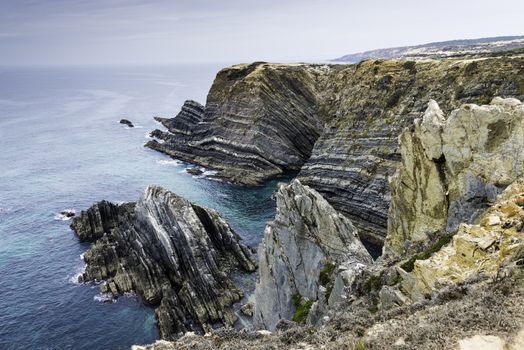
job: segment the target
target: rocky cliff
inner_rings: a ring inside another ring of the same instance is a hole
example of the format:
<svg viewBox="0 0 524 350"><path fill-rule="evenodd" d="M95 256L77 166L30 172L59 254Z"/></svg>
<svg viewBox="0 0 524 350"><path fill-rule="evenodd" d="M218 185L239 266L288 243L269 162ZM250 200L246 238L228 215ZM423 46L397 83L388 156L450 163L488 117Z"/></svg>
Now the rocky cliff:
<svg viewBox="0 0 524 350"><path fill-rule="evenodd" d="M245 184L258 184L262 181L286 171L298 171L310 154L314 144L328 118L317 106L326 78L337 66L303 65L278 65L258 62L248 65L239 65L224 69L219 72L209 92L205 108L192 101L187 101L178 116L173 119L158 119L169 131L154 130L152 135L163 142L149 141L146 146L182 160L198 164L219 171L218 176L233 182Z"/></svg>
<svg viewBox="0 0 524 350"><path fill-rule="evenodd" d="M466 104L450 113L447 120L435 101L431 101L422 119L415 120L413 130L405 130L400 138L402 165L392 181L392 197L388 225L388 234L384 251L385 256L396 256L418 252L425 243L437 240L447 234L456 232L460 223L476 223L480 215L495 201L498 194L516 180L524 175L524 137L524 106L519 100L495 98L490 105L481 106Z"/></svg>
<svg viewBox="0 0 524 350"><path fill-rule="evenodd" d="M326 127L316 143L311 156L302 168L299 177L301 182L317 190L338 210L347 215L358 229L365 244L375 250L379 250L387 230L387 216L390 199L388 179L396 172L400 158L397 138L405 127L412 125L413 119L422 115L430 99L437 101L443 112L447 114L464 103L489 103L494 96L516 97L524 98L524 60L520 58L493 58L478 60L450 60L414 62L390 61L368 61L348 67L336 73L332 79L333 101L329 104L335 108L329 114L337 116Z"/></svg>
<svg viewBox="0 0 524 350"><path fill-rule="evenodd" d="M348 216L357 228L365 244L374 252L379 252L387 230L387 214L390 198L388 178L394 174L400 159L397 137L425 108L430 99L436 100L445 114L464 103L487 103L495 96L524 98L524 61L520 56L488 57L472 60L463 59L432 61L368 61L355 65L285 65L261 63L233 66L219 72L209 93L205 108L188 101L177 118L160 120L169 131L155 130L152 134L160 141L150 141L147 146L183 160L196 163L219 171L217 175L230 181L245 184L256 184L283 172L300 170L299 180L321 193L333 207Z"/></svg>
<svg viewBox="0 0 524 350"><path fill-rule="evenodd" d="M159 187L149 186L136 204L115 205L104 201L95 205L73 220L72 227L82 240L94 242L84 256L87 266L83 277L85 281L102 282L101 291L117 296L126 292L137 292L148 303L154 306L158 325L162 338L174 338L187 331L205 332L218 325L232 326L237 318L231 306L242 298L244 292L235 286L230 276L232 273L254 272L256 265L250 250L240 243L240 239L215 211L195 205L180 197Z"/></svg>
<svg viewBox="0 0 524 350"><path fill-rule="evenodd" d="M255 321L274 332L218 330L200 338L188 333L176 342L160 342L148 348L163 349L250 348L254 349L279 348L422 349L520 349L524 343L524 310L521 301L524 294L524 180L522 176L523 106L519 100L495 98L490 105L467 104L449 113L443 112L434 100L429 106L399 138L402 157L400 169L391 182L393 201L389 214L392 229L385 245L386 256L373 262L358 240L357 229L316 191L296 180L278 189L276 220L268 224L260 250L260 269L256 292ZM484 194L495 186L494 193ZM401 231L402 237L393 239ZM282 318L294 321L277 321Z"/></svg>
<svg viewBox="0 0 524 350"><path fill-rule="evenodd" d="M343 294L343 287L351 282L365 266L371 264L372 259L358 238L357 230L346 217L339 213L316 191L301 184L298 180L294 180L288 185L282 185L276 194L277 213L274 221L268 223L264 233L264 237L259 249L260 266L255 295L254 325L260 328L273 330L281 319L302 322L317 323L330 303L331 307Z"/></svg>

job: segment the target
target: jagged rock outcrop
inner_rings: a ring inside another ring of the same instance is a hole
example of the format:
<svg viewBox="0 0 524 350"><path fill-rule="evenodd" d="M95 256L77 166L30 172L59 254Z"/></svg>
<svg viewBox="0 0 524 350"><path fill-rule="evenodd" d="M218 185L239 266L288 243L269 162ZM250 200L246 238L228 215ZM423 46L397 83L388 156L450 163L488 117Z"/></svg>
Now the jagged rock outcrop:
<svg viewBox="0 0 524 350"><path fill-rule="evenodd" d="M277 212L274 222L269 222L265 230L263 241L259 247L260 269L255 294L255 305L254 322L256 327L274 330L280 319L304 322L307 318L310 323L317 323L327 303L333 304L343 292L343 286L350 284L361 269L372 262L372 258L358 239L357 230L346 217L339 213L316 191L295 180L288 185L282 185L276 194Z"/></svg>
<svg viewBox="0 0 524 350"><path fill-rule="evenodd" d="M428 259L415 261L410 278L405 278L399 287L407 293L411 300L422 300L425 295L443 286L464 282L479 275L492 277L496 276L501 268L511 257L515 256L524 245L524 180L520 179L507 188L489 210L485 211L481 217L479 224L461 224L457 232L453 237L450 243L434 254Z"/></svg>
<svg viewBox="0 0 524 350"><path fill-rule="evenodd" d="M285 171L297 171L307 159L327 119L325 114L319 110L317 100L322 93L318 91L328 73L337 68L325 65L280 65L258 62L248 65L238 65L221 70L218 74L208 95L205 108L191 101L187 101L178 116L173 119L159 119L169 132L157 130L152 132L152 136L163 141L163 144L152 139L146 146L182 160L194 163L219 171L217 175L232 182L254 185Z"/></svg>
<svg viewBox="0 0 524 350"><path fill-rule="evenodd" d="M461 347L466 341L474 338L489 339L498 338L506 350L521 350L524 338L524 305L522 301L524 294L524 245L520 254L516 252L511 256L507 256L508 263L500 269L497 278L478 278L462 283L458 283L426 295L425 299L410 305L404 305L391 310L371 309L364 301L352 299L338 305L334 310L328 322L321 328L294 324L271 333L227 330L221 329L203 337L188 334L174 342L158 341L154 344L142 347L134 347L133 350L173 350L244 349L392 349L421 350L462 349L478 349L479 342L474 344L478 347Z"/></svg>
<svg viewBox="0 0 524 350"><path fill-rule="evenodd" d="M93 242L102 237L105 233L110 231L121 223L123 219L126 219L128 214L132 213L135 203L127 203L120 206L104 200L95 204L87 210L81 212L81 214L73 219L71 226L75 231L81 242Z"/></svg>
<svg viewBox="0 0 524 350"><path fill-rule="evenodd" d="M75 219L72 226L79 236L94 243L83 257L87 265L83 278L87 281L106 281L101 287L102 292L110 292L114 295L134 291L155 307L157 321L162 338L172 339L187 331L202 333L217 325L232 326L237 318L231 305L242 298L243 292L234 284L229 276L234 271L253 272L257 266L249 249L240 243L240 238L215 211L198 206L158 186L149 186L135 205L127 204L118 206L104 201L95 205Z"/></svg>
<svg viewBox="0 0 524 350"><path fill-rule="evenodd" d="M194 130L198 124L198 123L202 122L204 115L204 106L197 102L192 100L187 100L182 107L181 110L176 117L172 119L156 117L155 119L168 129L167 130L171 133L174 134L190 135ZM162 133L157 132L159 131L154 131L153 136L161 138Z"/></svg>
<svg viewBox="0 0 524 350"><path fill-rule="evenodd" d="M133 124L130 120L126 119L121 119L119 123L122 124L129 126L127 127L133 128L134 126Z"/></svg>
<svg viewBox="0 0 524 350"><path fill-rule="evenodd" d="M366 246L378 255L387 231L387 215L390 199L388 180L395 172L400 160L400 154L397 139L403 129L424 111L429 100L436 99L445 114L465 103L487 103L495 96L524 98L524 63L520 56L475 59L454 59L434 61L368 61L355 65L325 65L256 63L230 67L219 72L210 90L205 108L193 102L186 103L178 117L161 120L169 132L156 130L151 134L160 141L150 141L147 146L179 159L217 170L216 176L241 184L257 184L282 172L300 170L299 178L301 182L317 190L332 205L351 219Z"/></svg>
<svg viewBox="0 0 524 350"><path fill-rule="evenodd" d="M467 104L452 112L446 121L434 100L429 106L422 120L415 120L414 130L405 130L400 138L402 165L391 183L392 195L388 226L388 235L384 249L385 256L399 256L417 252L429 243L457 230L459 223L475 223L480 215L493 203L499 193L524 174L524 154L521 150L524 146L524 105L516 99L495 98L490 105L479 106L472 104Z"/></svg>

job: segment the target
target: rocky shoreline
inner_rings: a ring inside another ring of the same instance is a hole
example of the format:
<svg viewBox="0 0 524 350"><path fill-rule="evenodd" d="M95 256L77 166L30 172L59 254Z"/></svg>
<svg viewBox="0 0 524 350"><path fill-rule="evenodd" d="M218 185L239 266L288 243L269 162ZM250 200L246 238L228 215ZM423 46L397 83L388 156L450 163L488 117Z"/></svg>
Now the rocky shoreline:
<svg viewBox="0 0 524 350"><path fill-rule="evenodd" d="M342 214L336 211L319 193L296 180L280 187L276 195L277 213L275 220L267 225L263 241L259 248L260 266L255 294L254 327L264 331L217 330L201 337L188 334L174 342L160 342L141 349L177 349L238 348L265 349L283 347L294 349L314 348L389 349L475 349L495 343L502 348L517 350L524 344L524 320L521 299L524 295L524 165L521 157L524 132L524 104L515 99L494 98L490 105L466 104L447 115L431 100L425 113L403 132L399 139L402 157L401 166L390 183L393 199L388 218L389 230L383 256L374 262L359 241L356 227Z"/></svg>
<svg viewBox="0 0 524 350"><path fill-rule="evenodd" d="M101 289L116 295L133 290L154 306L162 339L147 349L272 348L315 348L430 349L453 348L479 335L493 335L509 349L518 349L524 340L524 320L521 300L524 290L524 103L524 59L505 56L433 61L367 61L353 66L255 63L227 68L218 73L205 106L188 100L174 119L157 118L168 131L155 130L147 147L218 172L216 176L235 183L254 185L288 171L300 172L291 183L280 185L275 195L277 209L274 221L268 222L258 251L259 265L253 304L242 305L247 314L253 314L253 329L232 330L237 318L231 306L242 298L242 291L234 284L231 273L253 273L257 267L254 256L217 212L198 206L160 187L149 186L137 202L118 205L102 201L73 219L72 227L81 240L94 243L86 255L85 281L105 281Z"/></svg>
<svg viewBox="0 0 524 350"><path fill-rule="evenodd" d="M235 183L255 185L287 171L299 171L298 177L302 183L316 190L337 210L345 214L359 230L362 241L371 251L380 252L387 233L387 215L391 197L388 180L395 172L401 159L397 139L401 132L423 113L429 100L435 100L445 114L465 103L488 104L494 96L514 97L524 101L524 62L519 56L417 61L366 61L353 65L274 64L260 62L226 68L219 72L209 92L205 106L188 100L179 115L172 119L159 119L168 131L155 130L150 134L158 140L149 141L146 146L176 158L218 171L216 176Z"/></svg>

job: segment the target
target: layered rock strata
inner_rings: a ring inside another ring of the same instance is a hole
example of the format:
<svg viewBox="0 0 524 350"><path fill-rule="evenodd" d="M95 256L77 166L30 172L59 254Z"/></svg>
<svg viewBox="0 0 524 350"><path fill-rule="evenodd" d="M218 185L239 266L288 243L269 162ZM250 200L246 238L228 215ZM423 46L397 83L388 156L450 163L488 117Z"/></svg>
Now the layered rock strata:
<svg viewBox="0 0 524 350"><path fill-rule="evenodd" d="M355 65L310 65L306 64L286 65L259 63L233 66L219 72L211 88L205 108L193 102L187 102L179 115L173 119L160 119L168 131L155 130L152 135L160 141L150 141L147 146L179 159L217 170L218 176L230 181L243 184L257 184L282 172L300 170L299 180L322 194L328 202L351 219L366 245L375 253L380 251L387 229L387 215L390 199L388 180L395 172L400 160L397 138L405 127L424 111L429 100L436 100L445 114L464 103L487 103L495 96L524 98L524 61L519 57L491 57L472 60L460 59L417 61L368 61Z"/></svg>
<svg viewBox="0 0 524 350"><path fill-rule="evenodd" d="M276 194L277 210L275 220L267 225L259 251L260 262L259 275L255 293L255 302L254 323L256 327L273 330L281 319L302 322L317 323L329 304L333 305L345 291L343 287L351 283L361 269L372 262L372 258L359 240L357 230L345 216L339 213L316 191L295 180L288 185L282 185Z"/></svg>
<svg viewBox="0 0 524 350"><path fill-rule="evenodd" d="M524 106L519 100L495 98L490 105L479 106L472 104L467 104L453 111L446 120L435 101L431 102L422 120L415 120L413 131L406 129L400 137L402 165L391 183L392 197L389 215L388 234L384 248L385 256L400 256L417 252L428 243L456 231L460 223L476 223L479 217L495 200L499 193L524 174L524 120Z"/></svg>
<svg viewBox="0 0 524 350"><path fill-rule="evenodd" d="M187 331L202 333L217 325L232 326L237 318L231 306L242 298L243 292L235 286L230 276L234 272L251 272L255 270L256 264L250 250L240 243L240 238L215 211L198 206L160 187L149 186L136 204L115 205L105 202L97 203L73 221L72 227L83 240L94 243L83 257L87 265L83 278L87 281L105 282L101 285L102 292L110 292L115 296L128 292L137 292L147 303L154 305L158 325L162 338L174 338Z"/></svg>
<svg viewBox="0 0 524 350"><path fill-rule="evenodd" d="M253 185L286 171L297 171L307 159L327 119L325 114L318 110L319 89L327 75L335 68L328 66L302 65L280 65L261 63L255 63L248 65L239 65L224 69L218 73L209 93L205 108L192 101L187 101L178 116L173 119L158 119L169 131L154 130L151 135L164 142L152 140L146 146L182 160L198 164L219 171L217 175L232 182Z"/></svg>
<svg viewBox="0 0 524 350"><path fill-rule="evenodd" d="M447 116L432 100L421 120L416 120L412 129L405 130L401 136L402 164L391 184L394 203L389 212L389 220L407 235L404 243L398 246L388 239L385 249L389 258L373 262L358 240L355 227L314 190L296 180L289 185L280 187L277 195L277 214L274 222L268 224L260 251L260 271L255 300L255 321L273 331L241 332L222 330L201 338L188 334L175 343L164 342L151 345L152 349L190 348L194 349L239 347L244 348L359 348L446 349L457 348L476 339L496 339L500 346L510 349L520 349L524 333L524 310L521 301L524 296L524 182L520 152L523 140L523 106L518 100L495 98L490 105L481 106L466 104ZM460 202L481 186L472 186L465 174L471 172L488 183L501 184L493 198ZM455 234L445 233L456 220L463 220ZM318 317L322 317L320 329L301 324L317 325ZM344 271L344 261L354 263ZM295 322L277 321L283 318L292 318ZM471 205L452 206L455 201ZM338 295L338 301L331 302Z"/></svg>

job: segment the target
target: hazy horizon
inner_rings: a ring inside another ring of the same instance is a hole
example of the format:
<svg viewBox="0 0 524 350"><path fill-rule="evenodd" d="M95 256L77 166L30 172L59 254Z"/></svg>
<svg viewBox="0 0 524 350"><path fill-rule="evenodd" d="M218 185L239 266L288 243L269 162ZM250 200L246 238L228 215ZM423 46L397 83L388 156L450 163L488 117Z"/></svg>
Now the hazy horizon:
<svg viewBox="0 0 524 350"><path fill-rule="evenodd" d="M459 2L443 0L438 3L410 0L398 2L372 1L346 1L338 0L322 3L310 0L292 0L281 3L274 0L262 1L238 0L216 1L209 0L177 1L116 0L38 1L0 1L0 65L133 65L199 63L268 61L277 62L308 61L323 61L352 53L381 48L422 44L430 42L500 36L522 35L521 16L524 11L524 2L503 0L496 2L482 0Z"/></svg>

